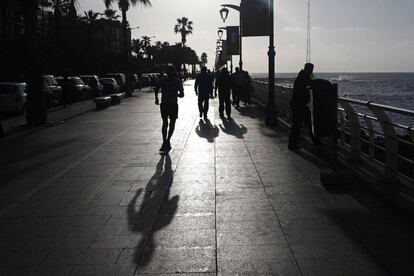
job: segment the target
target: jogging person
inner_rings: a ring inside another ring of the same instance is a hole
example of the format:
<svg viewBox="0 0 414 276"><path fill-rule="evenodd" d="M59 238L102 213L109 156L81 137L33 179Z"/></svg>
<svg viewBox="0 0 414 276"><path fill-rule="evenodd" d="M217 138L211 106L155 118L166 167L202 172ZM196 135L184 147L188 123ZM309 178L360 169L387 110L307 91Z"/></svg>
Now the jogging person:
<svg viewBox="0 0 414 276"><path fill-rule="evenodd" d="M207 115L209 107L209 99L213 94L213 80L207 72L207 68L206 67L202 67L201 69L201 73L196 77L195 85L194 87L196 95L198 95L198 103L200 119L204 114L204 119L207 119Z"/></svg>
<svg viewBox="0 0 414 276"><path fill-rule="evenodd" d="M161 152L165 152L171 150L170 140L175 128L176 119L178 118L178 104L177 97L184 98L184 91L182 83L176 76L176 72L174 66L169 66L167 69L167 78L161 80L155 89L155 104L159 106L158 92L159 94L160 89L162 94L160 108L162 120L163 120L162 131L163 143L160 149Z"/></svg>

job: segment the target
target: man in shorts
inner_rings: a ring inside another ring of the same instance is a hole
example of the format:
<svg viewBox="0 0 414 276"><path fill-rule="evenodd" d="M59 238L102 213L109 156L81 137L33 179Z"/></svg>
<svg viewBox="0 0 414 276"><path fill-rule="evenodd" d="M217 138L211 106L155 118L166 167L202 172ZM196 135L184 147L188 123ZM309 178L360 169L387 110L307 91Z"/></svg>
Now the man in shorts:
<svg viewBox="0 0 414 276"><path fill-rule="evenodd" d="M155 104L159 106L158 92L159 94L160 89L162 94L161 99L161 103L160 107L161 115L163 121L162 130L163 143L160 149L161 152L169 151L171 148L170 140L175 128L175 123L178 116L178 108L177 97L184 98L184 91L182 83L176 76L176 72L174 66L169 66L167 69L167 78L161 80L155 89Z"/></svg>

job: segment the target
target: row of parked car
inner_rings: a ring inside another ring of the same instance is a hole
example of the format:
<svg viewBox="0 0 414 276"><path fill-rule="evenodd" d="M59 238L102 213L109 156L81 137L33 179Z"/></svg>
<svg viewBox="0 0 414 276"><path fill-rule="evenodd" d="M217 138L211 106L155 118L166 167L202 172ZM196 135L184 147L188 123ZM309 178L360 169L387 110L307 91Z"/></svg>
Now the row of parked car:
<svg viewBox="0 0 414 276"><path fill-rule="evenodd" d="M97 97L108 94L117 93L124 91L126 82L125 74L119 73L108 73L100 78L96 75L83 75L67 77L55 77L52 75L42 75L41 83L47 107L57 106L64 103L64 92L68 91L70 95L70 101L74 102ZM27 84L23 82L0 82L0 113L23 113L26 105L26 98ZM141 87L141 82L137 75L133 73L131 81L132 85L135 89Z"/></svg>

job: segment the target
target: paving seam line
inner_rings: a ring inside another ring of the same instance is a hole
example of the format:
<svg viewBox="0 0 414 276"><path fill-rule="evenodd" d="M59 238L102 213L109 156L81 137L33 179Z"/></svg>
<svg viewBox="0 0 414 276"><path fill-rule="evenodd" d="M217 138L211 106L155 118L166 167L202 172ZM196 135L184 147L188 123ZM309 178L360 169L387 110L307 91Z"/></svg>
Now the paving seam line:
<svg viewBox="0 0 414 276"><path fill-rule="evenodd" d="M264 191L269 202L275 215L280 228L284 237L295 262L300 273L303 276L303 273L300 267L296 257L293 252L293 250L286 236L286 235L285 231L284 231L279 218L270 198L267 192L263 183L263 181L260 175L255 162L249 149L246 143L244 138L243 137L243 142L245 146L250 158L252 162L257 175L260 181L261 186Z"/></svg>

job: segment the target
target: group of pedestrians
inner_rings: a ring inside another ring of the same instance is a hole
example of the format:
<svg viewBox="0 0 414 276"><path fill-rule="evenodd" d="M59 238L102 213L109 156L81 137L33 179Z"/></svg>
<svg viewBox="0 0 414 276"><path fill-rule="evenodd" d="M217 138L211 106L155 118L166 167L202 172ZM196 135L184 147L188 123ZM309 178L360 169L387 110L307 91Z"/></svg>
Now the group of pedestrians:
<svg viewBox="0 0 414 276"><path fill-rule="evenodd" d="M250 105L250 95L252 87L252 82L248 72L236 68L236 72L231 75L225 67L215 75L215 82L212 76L208 72L206 67L203 67L200 74L197 77L195 83L195 91L198 96L198 102L200 117L204 116L206 119L209 105L209 98L218 97L219 99L219 113L220 117L224 117L224 110L228 118L231 118L231 103L238 109L240 106L240 100L244 101L245 105ZM215 83L214 88L213 87L213 82ZM212 94L214 89L214 95ZM233 99L231 100L231 94Z"/></svg>
<svg viewBox="0 0 414 276"><path fill-rule="evenodd" d="M225 67L215 76L215 83L213 77L206 67L202 67L201 72L196 78L195 83L195 92L198 97L198 106L200 118L207 120L207 116L209 107L209 99L217 96L218 91L219 105L219 115L223 119L225 110L228 119L231 119L231 103L230 96L233 95L233 104L237 109L242 99L247 106L250 102L251 79L248 73L237 68L235 73L231 75ZM161 80L155 89L155 104L160 105L161 116L163 121L162 130L163 143L159 152L168 152L171 148L170 140L174 132L176 119L178 118L178 106L177 99L184 97L184 91L182 82L179 78L175 69L172 65L167 68L167 77ZM309 128L312 139L315 145L320 145L320 140L312 134L312 129L311 114L308 104L310 100L309 88L313 75L313 64L307 63L302 71L300 71L295 81L292 98L290 104L292 112L292 127L290 133L288 148L291 150L296 150L300 149L298 143L302 126L304 124ZM158 96L160 89L162 92L161 105Z"/></svg>

